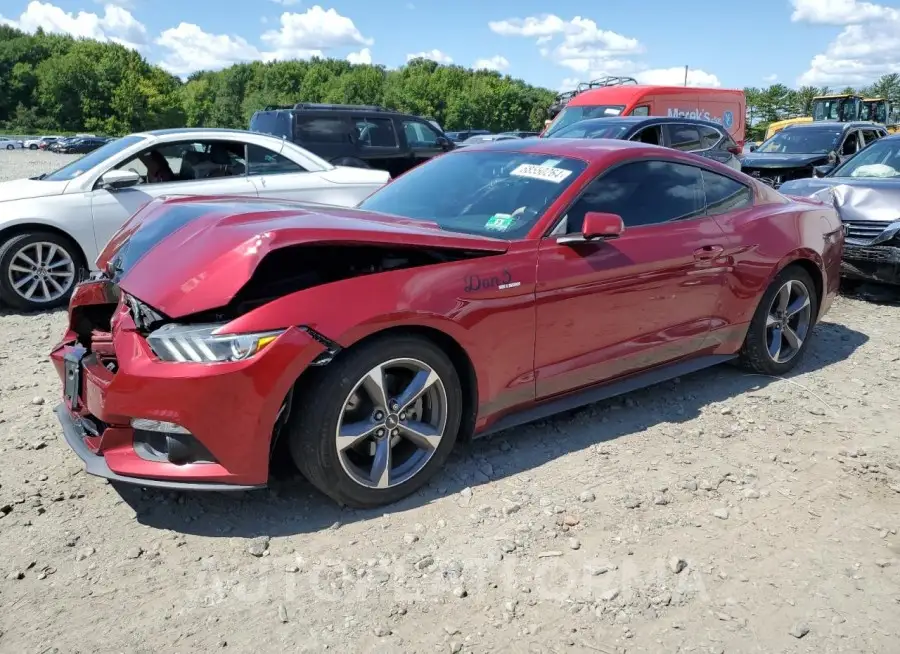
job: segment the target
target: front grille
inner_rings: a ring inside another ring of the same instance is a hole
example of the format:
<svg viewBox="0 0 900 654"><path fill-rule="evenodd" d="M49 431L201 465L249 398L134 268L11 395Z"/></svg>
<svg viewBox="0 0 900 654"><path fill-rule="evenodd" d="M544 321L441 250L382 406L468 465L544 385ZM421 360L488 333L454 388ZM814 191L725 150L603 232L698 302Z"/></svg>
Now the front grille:
<svg viewBox="0 0 900 654"><path fill-rule="evenodd" d="M805 167L790 169L784 169L754 168L746 167L741 169L744 173L776 188L780 187L782 183L793 180L809 178L813 176L813 171L812 167Z"/></svg>
<svg viewBox="0 0 900 654"><path fill-rule="evenodd" d="M887 226L886 223L879 221L846 221L847 231L847 239L854 241L867 244L872 242L883 233Z"/></svg>

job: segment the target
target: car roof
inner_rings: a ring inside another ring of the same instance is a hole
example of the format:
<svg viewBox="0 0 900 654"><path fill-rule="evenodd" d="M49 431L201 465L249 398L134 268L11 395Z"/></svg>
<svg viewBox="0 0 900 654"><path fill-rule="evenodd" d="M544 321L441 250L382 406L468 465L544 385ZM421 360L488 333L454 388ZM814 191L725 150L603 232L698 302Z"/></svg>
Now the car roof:
<svg viewBox="0 0 900 654"><path fill-rule="evenodd" d="M724 129L720 124L707 120L692 118L684 118L665 116L612 116L592 118L585 119L576 123L572 123L570 126L586 123L591 124L626 124L632 126L647 124L685 123L713 127L721 130Z"/></svg>
<svg viewBox="0 0 900 654"><path fill-rule="evenodd" d="M830 128L834 130L844 131L853 128L878 128L885 129L884 125L868 121L852 121L848 122L830 121L814 121L788 125L784 129L796 130L803 129L814 129L825 130Z"/></svg>
<svg viewBox="0 0 900 654"><path fill-rule="evenodd" d="M667 148L629 141L606 139L582 139L578 138L570 139L563 138L553 139L537 138L539 139L513 139L474 144L458 151L462 153L488 151L497 151L531 153L553 156L563 156L585 160L592 162L605 158L608 154L625 149L642 150L649 148L654 148L668 152L675 152Z"/></svg>

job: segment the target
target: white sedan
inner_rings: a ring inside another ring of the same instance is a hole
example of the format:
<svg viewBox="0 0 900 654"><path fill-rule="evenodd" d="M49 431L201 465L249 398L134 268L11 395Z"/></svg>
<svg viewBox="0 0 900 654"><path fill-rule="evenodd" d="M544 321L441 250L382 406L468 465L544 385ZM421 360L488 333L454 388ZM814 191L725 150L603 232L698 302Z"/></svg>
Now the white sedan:
<svg viewBox="0 0 900 654"><path fill-rule="evenodd" d="M0 137L0 149L12 150L16 149L20 149L24 147L22 140L17 140Z"/></svg>
<svg viewBox="0 0 900 654"><path fill-rule="evenodd" d="M387 171L335 166L289 141L263 134L237 130L188 128L137 133L119 138L51 173L32 178L0 183L0 302L20 310L41 310L65 305L82 269L89 269L109 239L134 212L153 198L166 195L238 195L279 198L353 207L391 179Z"/></svg>

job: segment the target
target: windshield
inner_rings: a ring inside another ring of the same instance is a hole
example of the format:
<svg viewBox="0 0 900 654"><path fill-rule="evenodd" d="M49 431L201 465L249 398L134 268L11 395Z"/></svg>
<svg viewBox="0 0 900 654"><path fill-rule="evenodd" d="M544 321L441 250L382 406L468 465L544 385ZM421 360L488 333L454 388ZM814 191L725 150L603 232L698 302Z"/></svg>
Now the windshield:
<svg viewBox="0 0 900 654"><path fill-rule="evenodd" d="M877 141L836 168L828 177L881 178L887 178L900 177L900 139L889 139Z"/></svg>
<svg viewBox="0 0 900 654"><path fill-rule="evenodd" d="M628 125L622 123L613 119L595 119L582 121L554 132L547 137L552 138L586 138L597 139L601 138L612 139L621 139L628 129Z"/></svg>
<svg viewBox="0 0 900 654"><path fill-rule="evenodd" d="M568 157L553 157L542 154L485 150L481 151L463 151L441 156L410 171L377 191L359 205L361 209L435 222L444 230L509 239L524 237L549 207L585 170L586 162Z"/></svg>
<svg viewBox="0 0 900 654"><path fill-rule="evenodd" d="M585 106L568 106L562 110L558 116L544 136L550 136L563 128L585 119L594 118L611 117L620 115L626 106L622 105L587 105Z"/></svg>
<svg viewBox="0 0 900 654"><path fill-rule="evenodd" d="M887 124L887 115L885 102L881 101L873 101L864 103L862 120L867 120L883 124Z"/></svg>
<svg viewBox="0 0 900 654"><path fill-rule="evenodd" d="M69 181L102 163L109 158L146 139L146 137L135 135L130 135L110 141L101 147L57 170L41 178L48 181Z"/></svg>
<svg viewBox="0 0 900 654"><path fill-rule="evenodd" d="M766 141L757 149L755 153L808 154L828 153L836 149L842 132L835 129L821 129L785 128Z"/></svg>

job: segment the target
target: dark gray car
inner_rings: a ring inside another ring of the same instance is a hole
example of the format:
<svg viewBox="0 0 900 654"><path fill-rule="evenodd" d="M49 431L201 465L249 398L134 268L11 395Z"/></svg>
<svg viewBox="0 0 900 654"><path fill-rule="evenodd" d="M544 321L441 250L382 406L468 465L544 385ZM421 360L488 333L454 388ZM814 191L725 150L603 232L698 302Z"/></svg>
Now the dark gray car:
<svg viewBox="0 0 900 654"><path fill-rule="evenodd" d="M741 149L722 126L713 122L696 119L661 117L620 116L616 117L586 119L547 133L543 138L603 138L635 141L668 147L710 158L737 170L741 169L740 159Z"/></svg>
<svg viewBox="0 0 900 654"><path fill-rule="evenodd" d="M833 203L840 215L847 233L842 271L848 278L900 285L900 134L877 140L823 176L785 182L779 189L781 193L796 196L812 196Z"/></svg>

